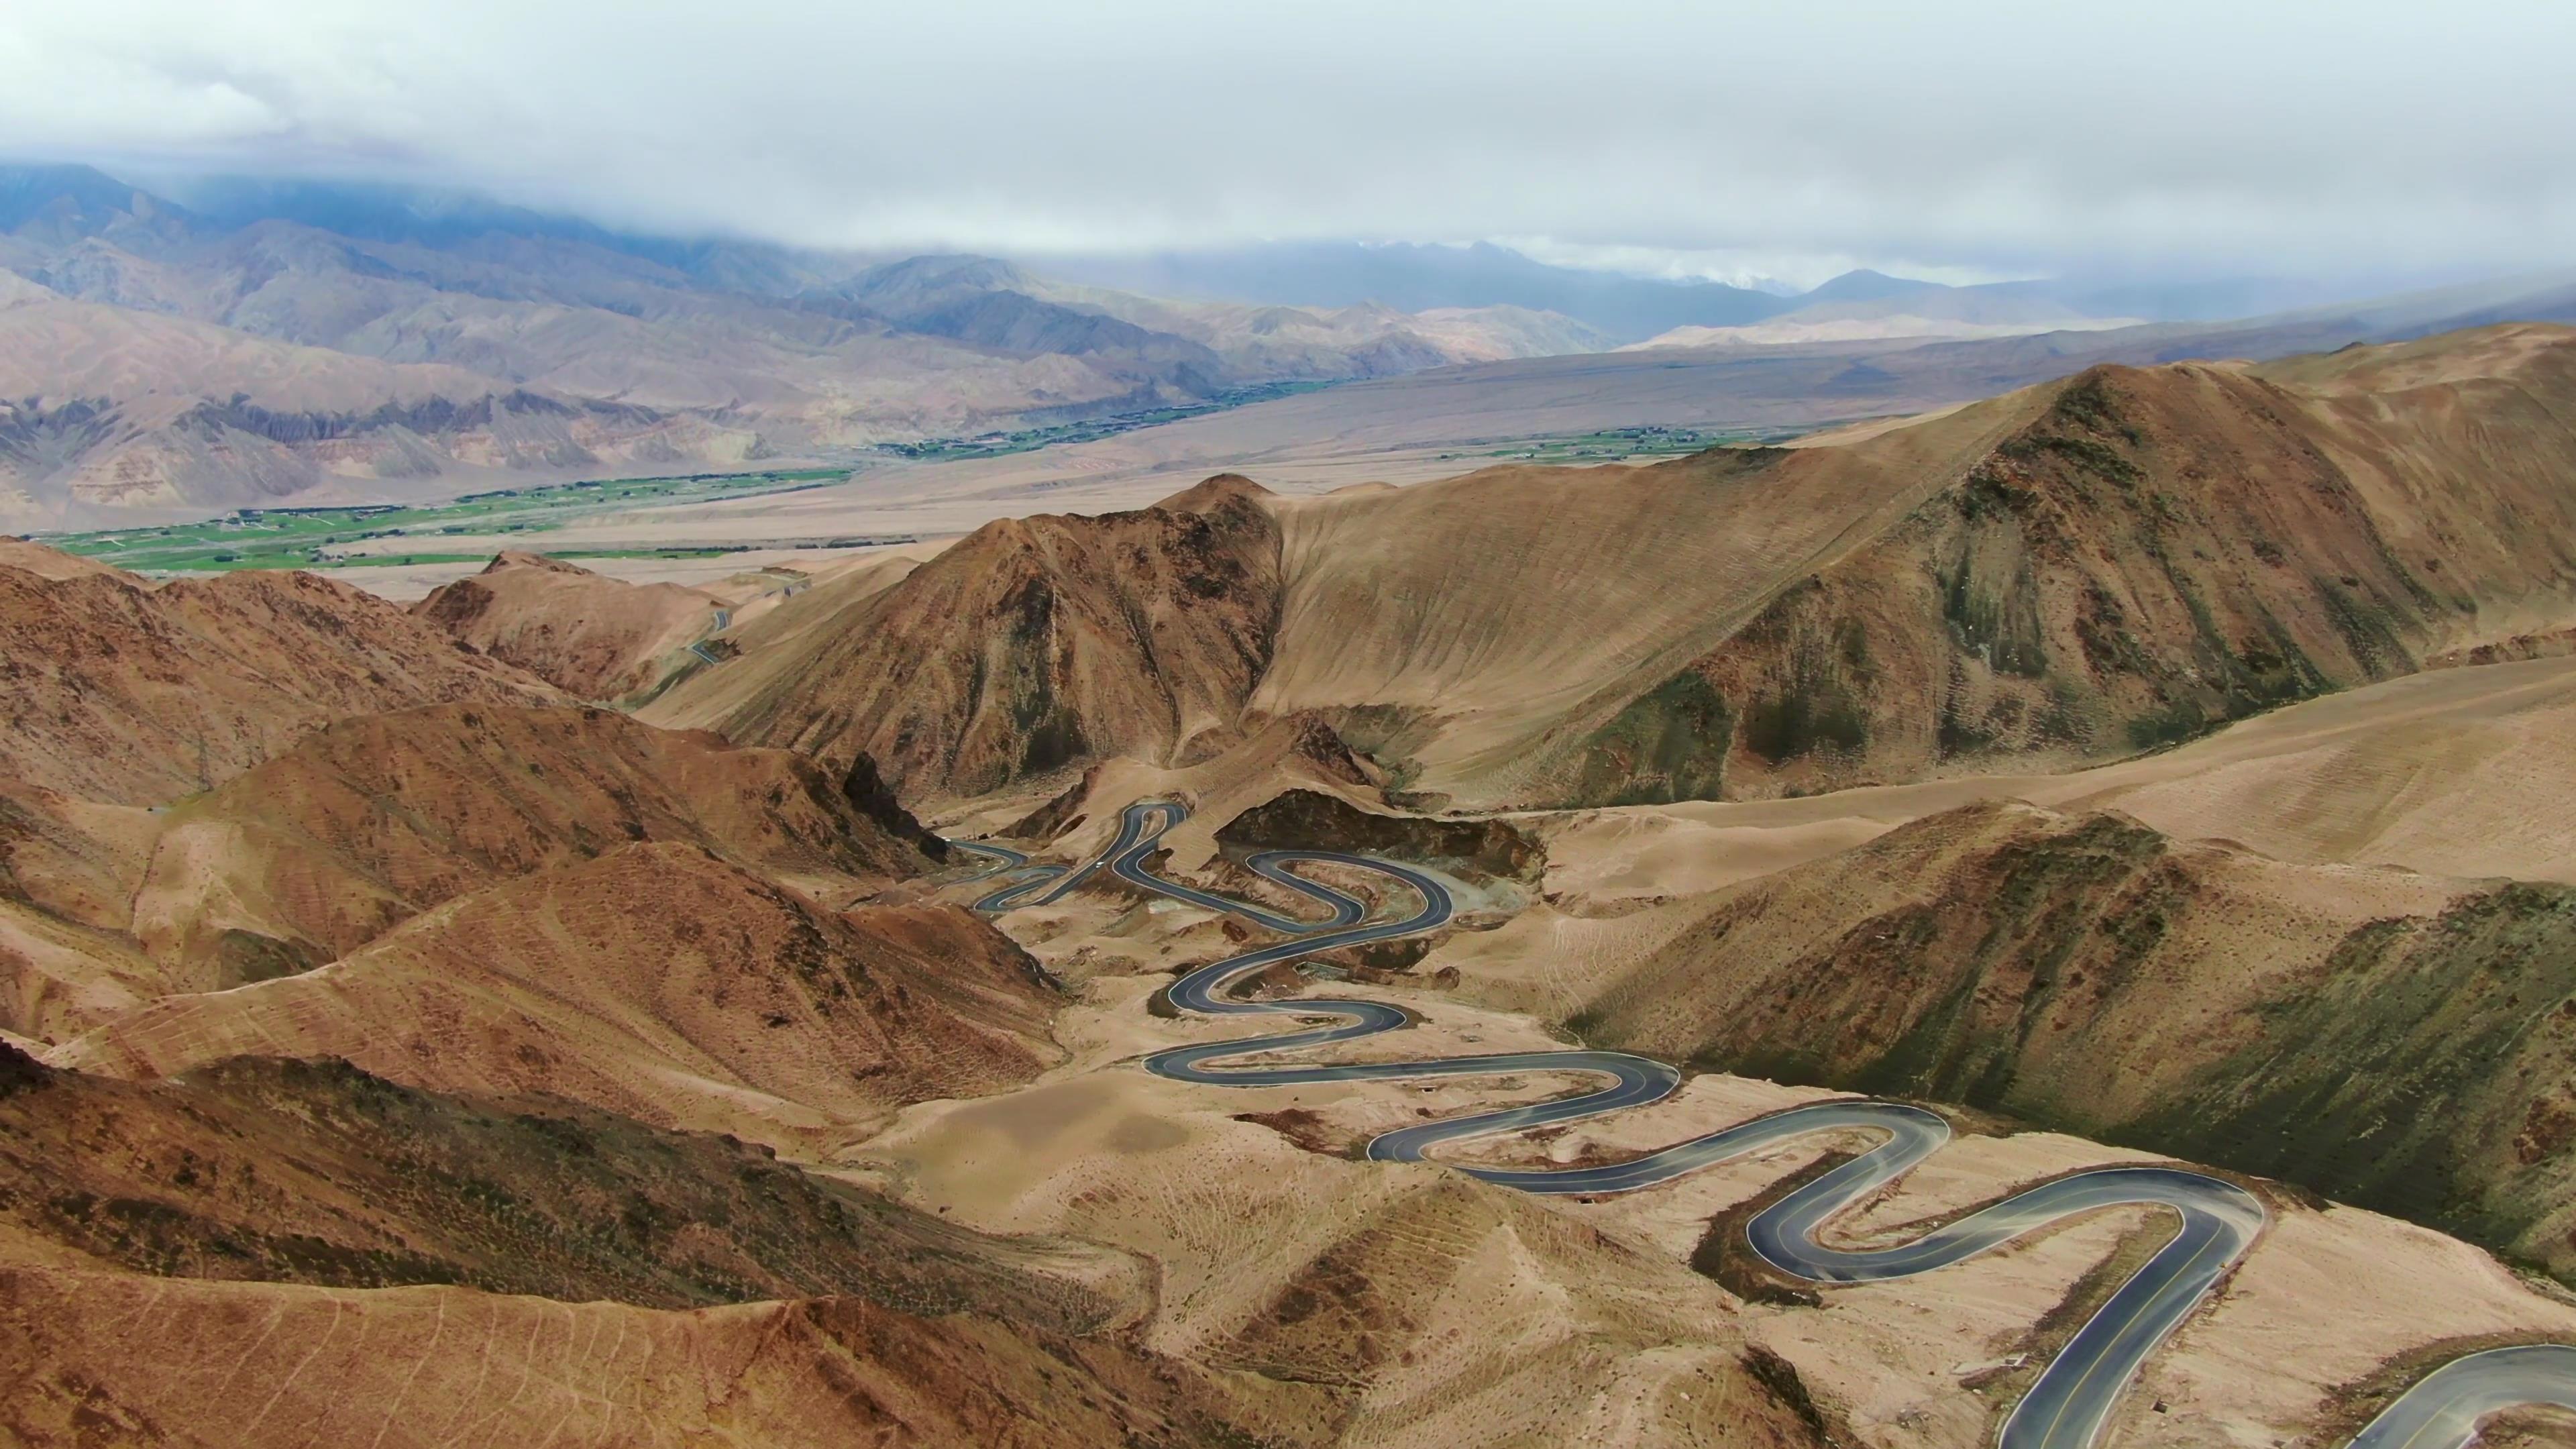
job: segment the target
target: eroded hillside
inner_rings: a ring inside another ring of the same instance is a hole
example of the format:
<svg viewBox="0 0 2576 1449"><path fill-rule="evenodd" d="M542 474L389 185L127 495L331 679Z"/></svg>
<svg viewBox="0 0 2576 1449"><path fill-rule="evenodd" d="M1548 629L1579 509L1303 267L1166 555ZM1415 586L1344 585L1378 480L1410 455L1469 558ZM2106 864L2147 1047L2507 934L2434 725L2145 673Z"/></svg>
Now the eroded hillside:
<svg viewBox="0 0 2576 1449"><path fill-rule="evenodd" d="M706 735L656 730L604 709L443 706L349 719L308 735L287 753L167 812L133 903L132 931L149 952L211 989L332 960L422 911L485 884L599 856L635 841L689 842L766 874L839 898L934 868L920 839L897 833L871 815L873 780L832 779L810 760L778 750L736 749Z"/></svg>
<svg viewBox="0 0 2576 1449"><path fill-rule="evenodd" d="M412 606L411 612L487 654L528 671L579 699L614 700L654 683L667 656L715 631L726 613L722 600L706 591L669 584L632 584L540 555L505 550L476 576L443 585Z"/></svg>
<svg viewBox="0 0 2576 1449"><path fill-rule="evenodd" d="M1246 700L1270 662L1280 594L1279 529L1257 485L1220 476L1150 509L1089 519L1043 517L993 523L887 586L859 597L830 627L787 634L804 615L775 614L791 663L732 675L720 667L684 681L644 714L655 722L713 725L735 740L788 747L840 765L865 752L895 786L913 795L975 795L1111 754L1167 759L1231 739ZM747 653L763 647L759 624L741 642Z"/></svg>
<svg viewBox="0 0 2576 1449"><path fill-rule="evenodd" d="M817 626L816 610L737 634L744 657L688 679L651 717L825 753L872 752L910 797L966 798L1119 754L1181 765L1275 717L1319 713L1415 799L1478 809L1767 796L2010 768L2054 768L2152 750L2280 704L2406 673L2480 645L2521 648L2576 612L2576 334L2517 325L2258 368L2200 363L2096 370L1919 421L1784 450L1721 450L1636 469L1495 468L1431 484L1279 501L1212 479L1198 525L1178 524L1180 509L996 523Z"/></svg>
<svg viewBox="0 0 2576 1449"><path fill-rule="evenodd" d="M547 1090L658 1124L734 1134L816 1152L904 1101L984 1092L1034 1075L1053 1055L1046 1042L1050 987L1022 953L972 916L942 905L834 912L693 845L645 842L578 865L509 880L423 913L331 965L231 991L164 997L54 1050L57 1064L150 1078L243 1054L344 1058L395 1080L435 1089L491 1093Z"/></svg>
<svg viewBox="0 0 2576 1449"><path fill-rule="evenodd" d="M241 573L146 588L139 579L105 572L52 579L0 565L1 775L115 804L151 804L212 787L286 748L307 731L337 719L420 704L467 700L498 704L538 704L561 697L540 679L480 655L375 596L306 574Z"/></svg>
<svg viewBox="0 0 2576 1449"><path fill-rule="evenodd" d="M2570 1275L2576 1100L2576 957L2564 939L2576 925L2576 897L2560 886L2454 880L2399 870L2285 864L2223 842L2175 840L2116 813L2070 815L1999 801L1932 815L1861 846L1727 890L1665 906L1657 944L1586 988L1566 1017L1587 1039L1726 1072L1995 1110L2036 1123L2297 1182L2334 1197L2455 1230Z"/></svg>

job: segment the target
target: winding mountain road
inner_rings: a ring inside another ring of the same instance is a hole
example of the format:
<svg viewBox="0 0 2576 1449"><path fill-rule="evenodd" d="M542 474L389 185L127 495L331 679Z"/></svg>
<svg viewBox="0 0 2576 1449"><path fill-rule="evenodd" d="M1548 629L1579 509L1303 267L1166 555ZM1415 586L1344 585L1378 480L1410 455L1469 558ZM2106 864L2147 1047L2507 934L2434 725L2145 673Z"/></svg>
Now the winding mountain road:
<svg viewBox="0 0 2576 1449"><path fill-rule="evenodd" d="M1637 1190L1810 1133L1860 1131L1883 1139L1757 1214L1745 1227L1749 1248L1778 1271L1817 1283L1870 1283L1940 1270L2067 1217L2129 1205L2164 1209L2177 1218L2176 1234L2085 1323L2015 1406L1999 1432L1997 1449L2087 1449L2144 1360L2182 1323L2253 1244L2267 1219L2259 1199L2227 1180L2177 1167L2142 1165L2088 1170L2043 1183L1890 1248L1837 1249L1818 1238L1830 1220L1939 1150L1951 1132L1942 1116L1908 1104L1852 1099L1817 1102L1746 1122L1612 1164L1560 1169L1453 1168L1474 1178L1534 1194L1601 1194ZM1679 1088L1681 1075L1672 1065L1628 1053L1592 1050L1505 1053L1408 1061L1226 1068L1212 1064L1249 1055L1294 1051L1406 1029L1408 1014L1386 1003L1355 999L1231 1000L1224 988L1260 968L1327 950L1430 931L1449 921L1453 895L1434 875L1395 862L1329 850L1270 850L1248 858L1246 868L1324 907L1323 920L1302 920L1156 876L1145 866L1162 836L1188 814L1177 801L1145 800L1126 807L1111 846L1079 867L1036 865L1005 847L955 841L1021 878L975 903L989 913L1055 901L1102 868L1145 890L1249 919L1295 938L1203 966L1175 980L1168 993L1178 1008L1210 1016L1333 1016L1333 1025L1176 1048L1146 1057L1146 1070L1181 1082L1248 1087L1551 1071L1601 1076L1610 1084L1592 1093L1404 1127L1371 1140L1371 1160L1422 1161L1446 1143L1580 1120L1661 1100ZM2532 1345L2464 1355L2419 1382L2362 1430L2349 1449L2463 1449L2486 1414L2525 1403L2576 1405L2576 1346ZM1366 902L1286 869L1299 861L1362 868L1407 887L1422 903L1412 915L1368 921Z"/></svg>

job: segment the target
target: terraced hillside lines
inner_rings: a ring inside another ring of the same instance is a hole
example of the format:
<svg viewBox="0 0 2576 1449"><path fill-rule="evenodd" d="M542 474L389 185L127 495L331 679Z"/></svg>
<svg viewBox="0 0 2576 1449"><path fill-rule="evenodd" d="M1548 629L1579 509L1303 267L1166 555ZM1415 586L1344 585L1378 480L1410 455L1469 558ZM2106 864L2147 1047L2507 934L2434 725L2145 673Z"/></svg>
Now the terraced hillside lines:
<svg viewBox="0 0 2576 1449"><path fill-rule="evenodd" d="M769 875L844 895L933 868L907 816L875 796L872 777L835 780L809 760L783 751L733 748L706 734L657 730L602 708L443 705L347 720L311 734L281 756L167 813L134 902L133 930L151 953L213 989L334 959L417 913L486 884L599 856L632 841L683 841Z"/></svg>
<svg viewBox="0 0 2576 1449"><path fill-rule="evenodd" d="M280 752L308 731L337 719L431 703L538 704L562 697L543 681L474 652L373 595L304 574L245 573L146 590L131 576L89 573L55 580L0 566L0 774L104 802L149 806L209 788Z"/></svg>
<svg viewBox="0 0 2576 1449"><path fill-rule="evenodd" d="M1245 701L1270 661L1279 604L1279 533L1260 488L1234 477L1212 479L1151 509L1090 519L1042 517L993 523L854 605L830 633L804 633L796 667L745 676L719 667L683 681L643 713L648 720L715 722L731 739L807 751L836 766L866 752L896 787L914 799L981 794L1097 757L1126 753L1169 760L1204 735L1230 740ZM740 641L747 652L760 648L757 625Z"/></svg>
<svg viewBox="0 0 2576 1449"><path fill-rule="evenodd" d="M689 844L642 842L587 862L499 883L427 911L330 966L230 991L164 998L50 1052L54 1064L141 1078L162 1077L241 1054L345 1058L374 1073L420 1088L490 1095L546 1091L666 1127L726 1132L812 1157L844 1144L900 1103L987 1092L1028 1079L1056 1056L1046 1037L1052 992L1029 959L990 927L946 906L881 907L837 914Z"/></svg>
<svg viewBox="0 0 2576 1449"><path fill-rule="evenodd" d="M2336 1198L2440 1226L2568 1276L2576 1134L2576 977L2567 970L2576 903L2564 886L2450 880L2401 870L2281 864L2220 842L2178 842L2116 814L2065 816L2019 804L1980 804L1925 818L1847 852L1665 909L1689 921L1652 951L1593 982L1573 1015L1589 1041L1777 1079L1967 1103L2087 1135L2294 1181Z"/></svg>
<svg viewBox="0 0 2576 1449"><path fill-rule="evenodd" d="M630 584L542 555L503 550L480 574L440 587L412 606L411 612L487 654L531 672L577 698L613 701L653 684L665 657L710 634L724 615L722 600L704 591L671 584Z"/></svg>

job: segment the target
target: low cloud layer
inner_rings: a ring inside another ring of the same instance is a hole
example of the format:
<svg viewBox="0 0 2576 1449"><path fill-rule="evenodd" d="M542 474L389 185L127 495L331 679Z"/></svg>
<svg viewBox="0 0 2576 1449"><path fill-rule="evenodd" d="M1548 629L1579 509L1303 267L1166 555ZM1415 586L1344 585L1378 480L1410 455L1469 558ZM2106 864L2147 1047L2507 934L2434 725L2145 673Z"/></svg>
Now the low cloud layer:
<svg viewBox="0 0 2576 1449"><path fill-rule="evenodd" d="M1525 239L1568 255L1617 253L1647 267L1802 271L1853 260L1965 276L2105 270L2397 273L2553 266L2576 261L2575 10L2555 0L2458 3L1809 5L1349 3L1229 6L1172 0L827 7L777 0L608 6L540 0L410 5L98 0L74 6L18 6L0 20L0 152L122 166L353 176L467 186L620 224L861 247L946 245L1018 253L1192 248L1265 238Z"/></svg>

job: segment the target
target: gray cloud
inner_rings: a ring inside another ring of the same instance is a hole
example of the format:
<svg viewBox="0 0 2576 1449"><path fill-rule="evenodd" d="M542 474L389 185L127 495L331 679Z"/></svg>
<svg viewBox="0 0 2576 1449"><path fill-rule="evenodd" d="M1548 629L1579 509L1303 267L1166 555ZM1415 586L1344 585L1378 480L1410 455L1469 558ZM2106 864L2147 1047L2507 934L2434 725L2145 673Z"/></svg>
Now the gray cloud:
<svg viewBox="0 0 2576 1449"><path fill-rule="evenodd" d="M0 16L0 151L121 164L360 176L466 185L623 224L858 247L948 245L1016 252L1184 247L1257 239L1514 237L1719 271L1745 258L1782 270L1856 259L1989 276L2093 268L2366 272L2560 265L2576 259L2575 9L2555 0L2156 5L1968 4L1345 3L1219 5L1133 0L1077 5L965 0L927 6L490 1L419 5L89 0Z"/></svg>

